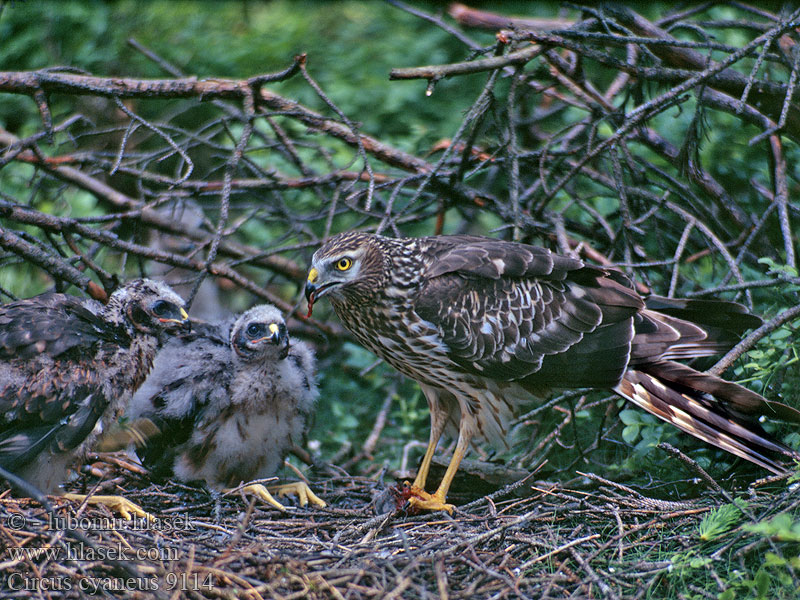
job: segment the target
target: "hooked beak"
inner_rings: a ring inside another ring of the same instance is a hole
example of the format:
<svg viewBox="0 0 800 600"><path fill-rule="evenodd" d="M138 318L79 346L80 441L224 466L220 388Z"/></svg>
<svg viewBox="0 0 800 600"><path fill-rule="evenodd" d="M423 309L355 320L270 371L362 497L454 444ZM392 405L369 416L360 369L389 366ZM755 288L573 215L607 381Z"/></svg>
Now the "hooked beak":
<svg viewBox="0 0 800 600"><path fill-rule="evenodd" d="M314 296L317 290L316 280L317 282L319 275L319 271L315 268L311 268L308 274L307 280L305 288L305 297L311 307L314 301Z"/></svg>
<svg viewBox="0 0 800 600"><path fill-rule="evenodd" d="M266 341L271 344L280 345L286 343L288 340L288 333L285 327L281 328L277 323L270 323L268 326L269 334L257 339L253 339L250 343L257 344Z"/></svg>
<svg viewBox="0 0 800 600"><path fill-rule="evenodd" d="M170 316L159 318L159 322L167 324L175 324L180 328L190 332L191 328L191 322L187 313L182 307L175 307L179 310L173 312Z"/></svg>
<svg viewBox="0 0 800 600"><path fill-rule="evenodd" d="M286 337L281 335L281 331L278 325L274 323L271 323L268 328L271 335L267 337L271 343L278 345L283 337Z"/></svg>
<svg viewBox="0 0 800 600"><path fill-rule="evenodd" d="M285 327L279 327L276 323L271 323L268 328L271 335L267 336L269 342L281 347L281 351L278 358L282 359L288 355L289 345L289 338L288 333Z"/></svg>
<svg viewBox="0 0 800 600"><path fill-rule="evenodd" d="M314 296L317 290L317 286L311 282L307 282L305 288L305 297L308 303L312 304L314 300Z"/></svg>
<svg viewBox="0 0 800 600"><path fill-rule="evenodd" d="M311 317L314 303L318 298L322 297L327 290L336 285L336 282L329 282L320 286L316 284L320 274L316 268L312 268L309 272L305 288L305 296L308 303L308 312L306 316L307 318Z"/></svg>
<svg viewBox="0 0 800 600"><path fill-rule="evenodd" d="M243 329L240 331L234 343L234 348L237 354L244 357L251 356L254 351L254 347L264 343L277 346L279 349L278 359L284 359L288 355L290 338L285 325L279 325L275 323L270 323L267 328L268 334L256 339L249 339Z"/></svg>

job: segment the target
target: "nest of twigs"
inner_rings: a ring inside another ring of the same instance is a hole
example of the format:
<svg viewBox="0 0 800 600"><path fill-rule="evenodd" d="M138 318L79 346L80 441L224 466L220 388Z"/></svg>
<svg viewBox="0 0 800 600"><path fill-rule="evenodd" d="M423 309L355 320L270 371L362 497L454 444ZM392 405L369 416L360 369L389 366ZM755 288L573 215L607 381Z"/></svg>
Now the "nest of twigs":
<svg viewBox="0 0 800 600"><path fill-rule="evenodd" d="M103 507L83 506L54 497L49 508L7 491L0 499L0 577L4 598L81 598L85 597L166 598L517 598L639 598L656 593L664 575L689 564L697 549L721 536L699 526L705 517L733 499L720 489L689 501L660 500L586 472L567 485L537 481L531 476L484 496L454 495L456 513L409 514L393 483L340 473L313 480L312 488L329 503L325 509L288 505L285 513L232 493L221 497L174 482L158 485L117 460L105 464L105 484L94 484L89 490L123 494L156 516L156 521L124 521ZM750 486L746 506L728 528L733 530L704 566L713 578L718 564L727 567L755 552L780 551L768 538L748 536L741 524L795 509L800 501L783 482Z"/></svg>

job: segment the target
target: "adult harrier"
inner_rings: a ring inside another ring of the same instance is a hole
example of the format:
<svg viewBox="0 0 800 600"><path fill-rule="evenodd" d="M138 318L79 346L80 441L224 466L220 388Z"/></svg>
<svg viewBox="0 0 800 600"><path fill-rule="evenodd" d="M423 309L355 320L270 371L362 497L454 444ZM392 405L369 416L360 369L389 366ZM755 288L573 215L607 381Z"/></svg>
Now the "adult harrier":
<svg viewBox="0 0 800 600"><path fill-rule="evenodd" d="M453 510L444 500L452 480L472 438L503 441L515 409L533 396L542 397L551 389L588 387L609 388L635 404L692 435L777 473L784 470L781 459L798 459L800 455L767 435L757 422L762 414L800 423L800 412L734 384L673 361L711 355L732 347L741 332L761 322L733 302L676 300L652 296L643 300L625 275L613 269L601 268L533 246L473 236L445 236L396 239L352 231L331 238L314 254L305 290L310 310L315 300L327 295L342 322L362 344L420 385L431 410L431 438L412 489L411 503L421 509ZM435 494L423 491L434 451L448 420L458 423L459 436L452 460Z"/></svg>

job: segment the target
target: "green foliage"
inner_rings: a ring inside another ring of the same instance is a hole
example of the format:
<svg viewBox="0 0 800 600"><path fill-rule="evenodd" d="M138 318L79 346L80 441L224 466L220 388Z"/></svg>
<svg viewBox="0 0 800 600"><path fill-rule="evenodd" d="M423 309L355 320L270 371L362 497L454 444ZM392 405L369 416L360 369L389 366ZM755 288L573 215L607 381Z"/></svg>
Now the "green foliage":
<svg viewBox="0 0 800 600"><path fill-rule="evenodd" d="M731 504L725 504L707 513L698 526L699 539L705 542L713 540L728 532L739 523L742 517L742 506L736 503Z"/></svg>
<svg viewBox="0 0 800 600"><path fill-rule="evenodd" d="M800 318L784 324L759 340L755 348L746 353L740 363L734 367L733 372L739 382L763 394L774 395L782 401L794 406L800 399L800 371L796 367L800 359L800 339L797 334L800 329ZM793 447L798 448L797 433L789 433L786 439ZM762 259L758 262L771 265L769 260ZM787 290L788 295L796 290ZM780 272L786 272L781 266ZM787 288L793 287L787 284Z"/></svg>
<svg viewBox="0 0 800 600"><path fill-rule="evenodd" d="M340 353L322 360L320 366L320 391L321 399L315 416L316 426L310 435L323 456L330 456L345 446L361 447L375 423L375 413L388 395L392 395L392 404L380 444L375 450L373 458L360 464L359 468L371 471L384 464L393 469L400 468L401 446L411 439L426 441L429 418L426 401L415 384L398 376L391 368L384 364L375 365L375 357L361 347L348 343Z"/></svg>
<svg viewBox="0 0 800 600"><path fill-rule="evenodd" d="M767 274L771 276L786 277L792 277L796 278L798 276L798 272L796 268L789 265L777 263L772 257L762 257L758 259L758 263L766 265L768 268ZM794 283L788 290L784 289L783 291L796 291L800 288Z"/></svg>
<svg viewBox="0 0 800 600"><path fill-rule="evenodd" d="M796 542L800 542L800 520L796 520L793 516L787 513L780 513L771 518L771 519L752 524L747 524L743 526L744 530L755 534L776 539L780 541Z"/></svg>
<svg viewBox="0 0 800 600"><path fill-rule="evenodd" d="M732 503L724 504L707 512L697 526L696 533L702 545L688 544L688 550L673 553L670 560L674 568L667 577L670 587L678 593L678 597L701 598L708 595L694 595L699 592L710 593L719 599L754 598L760 600L795 599L797 592L793 570L800 566L800 557L792 550L800 539L800 524L794 514L782 513L754 522L748 522L754 509L763 510L763 506L758 508L742 498L735 498ZM778 542L783 551L778 553L772 550ZM694 593L676 591L690 587ZM716 577L708 576L713 571ZM769 540L768 544L758 543Z"/></svg>
<svg viewBox="0 0 800 600"><path fill-rule="evenodd" d="M352 1L334 3L281 0L265 3L165 1L144 3L128 0L112 3L67 0L14 3L6 7L0 22L0 38L3 42L3 70L23 70L65 65L103 76L162 77L166 75L158 66L125 43L131 37L187 73L201 77L245 78L286 68L296 54L307 53L309 72L344 113L363 123L363 129L412 152L426 147L457 126L469 101L479 91L483 78L465 78L441 83L441 92L420 102L423 84L388 86L388 65L404 66L464 60L464 52L441 30L429 27L421 35L417 18L384 4ZM0 121L11 131L25 136L38 126L36 106L24 97L0 95ZM300 77L281 84L281 93L315 109L325 110L324 104ZM144 102L138 109L146 116L161 108ZM461 107L453 106L453 96L462 96Z"/></svg>
<svg viewBox="0 0 800 600"><path fill-rule="evenodd" d="M625 409L620 412L619 417L622 422L625 426L621 435L623 440L630 444L636 444L638 439L637 450L643 451L660 443L663 432L662 422L655 417L640 410L634 409Z"/></svg>

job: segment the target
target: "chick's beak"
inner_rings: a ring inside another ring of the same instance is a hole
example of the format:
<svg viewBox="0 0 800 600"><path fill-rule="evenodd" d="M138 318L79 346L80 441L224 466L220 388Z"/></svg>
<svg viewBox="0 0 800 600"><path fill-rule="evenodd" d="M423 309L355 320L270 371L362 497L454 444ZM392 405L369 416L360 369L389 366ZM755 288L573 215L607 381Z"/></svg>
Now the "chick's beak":
<svg viewBox="0 0 800 600"><path fill-rule="evenodd" d="M271 323L268 328L270 332L269 341L277 345L281 343L283 337L280 329L278 325L274 323Z"/></svg>
<svg viewBox="0 0 800 600"><path fill-rule="evenodd" d="M268 328L271 334L268 339L272 343L281 348L279 358L283 359L288 355L289 345L289 338L288 333L285 327L279 327L276 323L271 323Z"/></svg>
<svg viewBox="0 0 800 600"><path fill-rule="evenodd" d="M191 322L187 313L184 308L177 306L174 308L178 310L173 310L171 315L165 318L160 318L159 321L163 323L168 323L177 325L179 327L188 331L191 330Z"/></svg>

